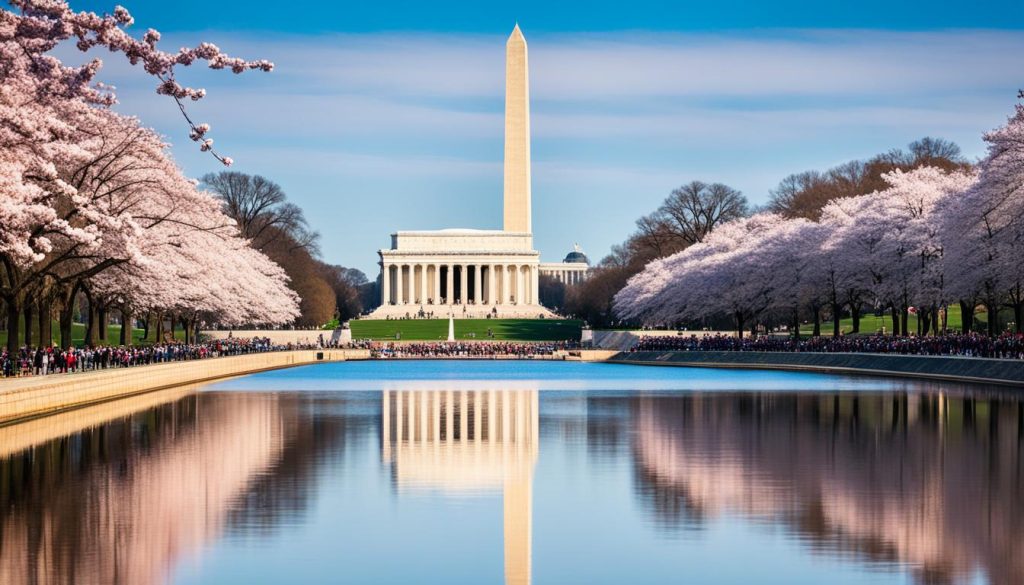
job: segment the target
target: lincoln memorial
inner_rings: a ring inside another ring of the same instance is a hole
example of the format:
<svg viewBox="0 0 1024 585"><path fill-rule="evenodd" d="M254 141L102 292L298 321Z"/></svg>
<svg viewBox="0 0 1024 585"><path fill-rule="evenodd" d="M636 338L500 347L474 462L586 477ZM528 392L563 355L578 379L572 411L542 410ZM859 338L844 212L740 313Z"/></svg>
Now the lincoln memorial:
<svg viewBox="0 0 1024 585"><path fill-rule="evenodd" d="M539 252L534 249L531 216L531 180L529 92L527 44L517 25L507 41L504 152L504 221L502 230L446 229L431 231L399 231L392 234L390 248L379 251L381 271L381 305L370 318L401 317L421 311L439 316L479 317L483 316L533 318L555 316L539 304L538 283L542 269ZM579 273L580 264L567 267ZM557 273L568 277L569 271L564 269Z"/></svg>

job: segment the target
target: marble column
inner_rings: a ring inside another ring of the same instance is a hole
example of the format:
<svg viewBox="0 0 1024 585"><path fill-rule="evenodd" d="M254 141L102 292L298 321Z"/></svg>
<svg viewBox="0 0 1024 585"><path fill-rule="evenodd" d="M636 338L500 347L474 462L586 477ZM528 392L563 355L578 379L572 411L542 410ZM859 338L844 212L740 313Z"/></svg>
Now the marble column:
<svg viewBox="0 0 1024 585"><path fill-rule="evenodd" d="M435 305L440 303L440 265L434 264L433 267L433 282L432 280L433 291L432 298Z"/></svg>
<svg viewBox="0 0 1024 585"><path fill-rule="evenodd" d="M518 265L514 266L515 274L516 300L518 305L524 304L524 283L522 267Z"/></svg>
<svg viewBox="0 0 1024 585"><path fill-rule="evenodd" d="M539 266L535 266L533 270L534 276L532 284L533 296L533 301L535 304L539 304L539 281L540 271Z"/></svg>
<svg viewBox="0 0 1024 585"><path fill-rule="evenodd" d="M426 304L427 292L427 273L428 265L424 264L420 264L419 296L418 302L422 305Z"/></svg>
<svg viewBox="0 0 1024 585"><path fill-rule="evenodd" d="M507 265L502 265L501 268L501 304L509 304L511 300L509 281L509 271Z"/></svg>
<svg viewBox="0 0 1024 585"><path fill-rule="evenodd" d="M468 301L468 291L469 287L468 276L468 265L463 263L460 267L460 302L462 305L466 305Z"/></svg>
<svg viewBox="0 0 1024 585"><path fill-rule="evenodd" d="M445 304L452 305L454 300L453 296L454 288L454 265L449 264L445 266L447 267L446 283Z"/></svg>
<svg viewBox="0 0 1024 585"><path fill-rule="evenodd" d="M403 283L403 265L400 263L396 265L396 305L404 304Z"/></svg>
<svg viewBox="0 0 1024 585"><path fill-rule="evenodd" d="M473 298L474 303L478 305L482 304L482 274L481 265L475 263L473 267L474 293Z"/></svg>
<svg viewBox="0 0 1024 585"><path fill-rule="evenodd" d="M391 277L390 270L390 264L386 263L382 263L382 274L381 285L382 289L381 300L381 304L384 306L390 305L391 301L390 295L391 291L390 282Z"/></svg>
<svg viewBox="0 0 1024 585"><path fill-rule="evenodd" d="M495 284L494 273L495 268L493 264L487 266L487 283L486 300L487 304L492 305L496 304Z"/></svg>

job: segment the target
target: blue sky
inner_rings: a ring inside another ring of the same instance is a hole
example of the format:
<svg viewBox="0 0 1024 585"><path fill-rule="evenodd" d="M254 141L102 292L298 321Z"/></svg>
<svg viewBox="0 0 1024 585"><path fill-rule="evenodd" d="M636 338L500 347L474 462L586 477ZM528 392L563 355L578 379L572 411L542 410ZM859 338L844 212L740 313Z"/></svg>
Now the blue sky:
<svg viewBox="0 0 1024 585"><path fill-rule="evenodd" d="M513 4L394 2L385 3L307 2L302 10L278 2L122 1L136 18L137 35L150 26L164 31L164 49L207 39L240 56L274 60L274 73L236 76L196 69L179 74L184 82L207 89L210 95L192 109L197 119L211 123L218 148L236 160L236 170L262 174L281 183L323 236L323 258L375 274L376 250L387 245L392 230L456 227L500 228L504 41L517 19L530 45L535 244L545 260L558 260L578 241L595 260L628 235L636 218L652 210L674 187L695 179L731 184L759 204L784 175L866 157L929 135L955 140L971 158L983 154L982 132L1001 124L1011 112L1018 87L1024 86L1024 2L877 2L560 3L525 1ZM111 57L101 76L118 87L122 111L135 114L167 136L186 171L195 177L220 168L190 144L172 103L154 94L152 81ZM73 2L74 8L111 9L105 2Z"/></svg>

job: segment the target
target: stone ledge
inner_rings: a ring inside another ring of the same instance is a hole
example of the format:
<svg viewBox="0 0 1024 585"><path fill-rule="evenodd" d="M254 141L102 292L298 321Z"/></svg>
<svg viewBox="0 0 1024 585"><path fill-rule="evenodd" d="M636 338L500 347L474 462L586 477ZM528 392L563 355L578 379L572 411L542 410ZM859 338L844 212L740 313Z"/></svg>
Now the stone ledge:
<svg viewBox="0 0 1024 585"><path fill-rule="evenodd" d="M849 353L728 352L708 351L643 351L620 353L608 359L609 363L676 366L757 369L771 369L828 373L913 378L1024 387L1024 360L1008 360L946 356L927 356Z"/></svg>
<svg viewBox="0 0 1024 585"><path fill-rule="evenodd" d="M317 363L369 358L369 350L326 349L272 352L96 371L92 372L0 380L0 425L62 410L171 387L268 370Z"/></svg>

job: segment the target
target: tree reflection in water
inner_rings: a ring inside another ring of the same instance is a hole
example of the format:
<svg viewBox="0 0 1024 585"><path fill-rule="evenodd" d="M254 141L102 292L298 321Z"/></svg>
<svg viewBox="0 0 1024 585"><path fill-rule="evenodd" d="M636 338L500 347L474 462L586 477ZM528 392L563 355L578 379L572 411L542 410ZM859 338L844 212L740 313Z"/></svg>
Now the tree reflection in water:
<svg viewBox="0 0 1024 585"><path fill-rule="evenodd" d="M867 563L898 563L909 567L919 583L959 583L981 569L992 584L1024 583L1024 486L1022 482L1021 438L1024 431L1024 407L1020 401L992 397L904 394L772 394L649 396L634 401L636 492L661 527L698 529L709 518L729 513L783 525L815 553L853 557Z"/></svg>
<svg viewBox="0 0 1024 585"><path fill-rule="evenodd" d="M600 502L632 511L639 500L643 531L659 543L679 536L682 548L723 517L777 528L812 554L852 561L854 566L909 572L919 584L965 583L981 573L993 585L1024 583L1024 496L1021 445L1024 435L1024 404L1016 396L916 386L928 392L770 392L547 392L541 390L391 390L387 392L199 392L189 388L149 394L0 429L0 583L155 585L173 580L182 563L203 558L220 540L269 540L284 528L314 525L315 500L338 490L343 478L390 473L391 489L360 491L361 482L346 485L355 506L394 498L412 507L445 505L418 492L439 493L450 502L478 492L502 493L505 581L525 584L545 567L534 567L534 531L550 530L551 517L534 518L534 503L549 509L588 509L571 490L556 502L557 492L537 488L570 481L568 469L544 464L546 448L573 466L574 481L590 481L599 492L605 485L634 485L616 500L605 491ZM394 537L416 532L418 517L392 514L388 525L364 549L385 557L396 554ZM323 566L342 572L333 542L324 542ZM646 550L638 544L625 559L643 574ZM381 563L379 558L347 558L349 562ZM569 531L584 544L592 535ZM415 576L393 565L399 578ZM268 562L288 563L268 553ZM415 543L432 551L434 542Z"/></svg>

